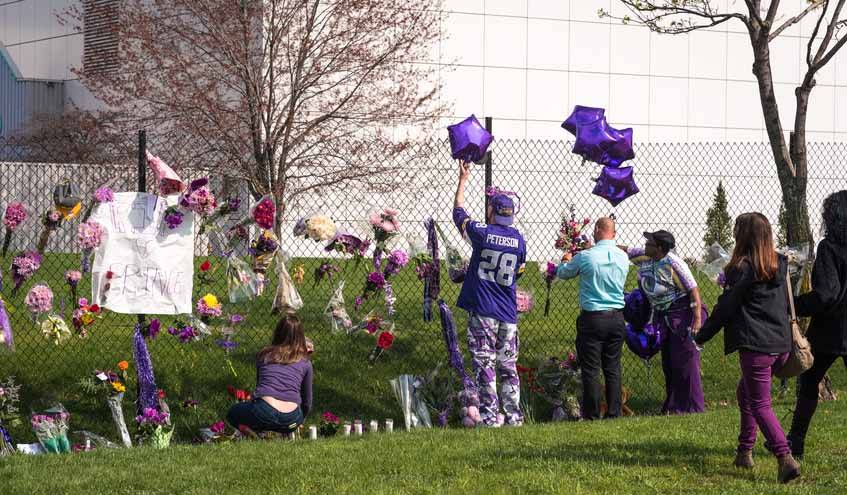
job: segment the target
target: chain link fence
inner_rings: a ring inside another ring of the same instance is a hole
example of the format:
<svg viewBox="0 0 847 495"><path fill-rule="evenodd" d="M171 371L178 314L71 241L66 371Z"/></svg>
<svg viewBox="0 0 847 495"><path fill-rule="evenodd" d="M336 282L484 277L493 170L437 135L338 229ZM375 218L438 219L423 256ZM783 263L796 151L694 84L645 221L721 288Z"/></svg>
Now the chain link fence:
<svg viewBox="0 0 847 495"><path fill-rule="evenodd" d="M572 143L561 141L501 141L493 144L493 184L520 194L517 226L527 240L530 265L520 285L535 294L535 309L520 320L521 365L534 365L540 359L573 351L578 308L576 283L559 281L552 285L550 316L542 316L546 289L539 266L560 256L553 246L562 216L573 203L578 215L594 218L614 213L618 220L619 244L640 245L643 231L666 229L676 234L678 254L692 260L702 256L706 214L720 180L727 190L730 216L760 210L776 224L782 195L767 143L642 144L636 147L635 176L641 192L615 208L590 193L600 170L570 153ZM306 276L299 290L305 304L299 312L315 345L315 408L371 417L391 413L393 399L385 381L402 373L424 374L446 358L438 317L428 324L422 318L423 285L408 267L393 283L398 309L395 344L373 367L366 364L376 339L362 332L353 335L333 334L322 314L335 285L343 279L348 310L359 321L377 302L354 314L352 301L362 290L369 260L360 263L324 251L324 245L293 237L292 227L301 216L319 212L331 216L341 229L369 237L366 216L372 208L391 207L399 209L403 235L396 238L395 245L405 248L409 239L425 237L424 221L432 216L442 227L450 242L469 255L470 249L450 224L457 170L445 141L420 143L390 154L378 145L354 147L369 160L383 164L386 177L376 189L358 179L308 191L286 204L281 243L292 272L303 266ZM31 215L14 234L8 254L2 261L3 290L16 338L16 351L0 355L0 376L15 375L25 386L25 401L34 404L49 398L74 404L86 425L86 414L103 415L80 398L74 383L94 369L114 368L116 361L131 358L131 337L135 316L110 314L95 324L86 339L73 338L56 347L42 337L22 302L29 287L43 281L56 292L58 308L68 321L72 306L65 282L65 271L79 268L80 254L75 238L78 219L67 223L51 236L42 268L12 297L9 268L13 255L34 247L41 232L40 216L50 208L53 184L72 179L89 199L96 188L108 182L116 192L137 189L137 136L130 136L83 156L68 149L68 144L0 138L0 208L13 201L23 201ZM253 355L269 341L276 319L270 308L277 280L270 269L266 293L249 303L225 305L225 312L247 317L234 338L239 347L228 353L211 342L184 344L164 332L150 346L159 385L176 401L199 400L203 405L197 422L221 418L229 402L225 391L228 384L251 390L254 384ZM810 177L807 190L814 231L819 229L820 206L825 196L847 185L847 172L841 164L847 144L816 143L809 145ZM226 158L185 137L151 135L146 149L173 165L184 178L197 177L211 170L228 171ZM625 350L623 377L636 412L657 411L665 392L659 356L646 364ZM701 354L707 401L732 400L738 373L735 357L724 357L718 339ZM194 300L211 291L226 302L221 233L215 232L196 236L196 264L211 261L209 282L201 284L195 268ZM467 192L467 210L480 218L484 208L484 172L476 165ZM212 188L219 196L235 195L252 202L247 184L212 173ZM322 262L334 263L340 270L331 281L314 282L311 275ZM698 276L705 302L711 307L720 290L704 276ZM442 297L452 306L459 290L442 274ZM463 348L465 312L455 310ZM89 281L81 281L79 294L90 294ZM316 157L314 165L319 170L325 158ZM627 288L636 287L632 271ZM174 320L163 318L165 329Z"/></svg>

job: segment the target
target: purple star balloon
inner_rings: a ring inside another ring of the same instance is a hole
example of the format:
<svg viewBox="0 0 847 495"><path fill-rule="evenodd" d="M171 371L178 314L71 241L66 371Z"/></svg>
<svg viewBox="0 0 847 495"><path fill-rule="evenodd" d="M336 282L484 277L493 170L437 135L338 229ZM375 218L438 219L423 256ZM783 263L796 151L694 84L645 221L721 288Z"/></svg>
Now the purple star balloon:
<svg viewBox="0 0 847 495"><path fill-rule="evenodd" d="M632 147L632 129L618 130L608 125L607 121L603 117L596 121L582 125L577 125L576 140L572 151L587 160L606 166L617 168L625 161L635 157Z"/></svg>
<svg viewBox="0 0 847 495"><path fill-rule="evenodd" d="M576 137L577 133L577 127L580 125L585 125L596 121L604 117L605 110L601 108L596 108L578 105L576 105L573 110L570 116L562 123L561 127L565 129Z"/></svg>
<svg viewBox="0 0 847 495"><path fill-rule="evenodd" d="M475 115L471 115L470 117L457 124L447 126L451 148L451 155L453 159L462 160L473 163L481 160L493 140L493 136L480 124Z"/></svg>
<svg viewBox="0 0 847 495"><path fill-rule="evenodd" d="M609 126L610 133L614 138L614 143L607 149L602 161L602 165L617 168L625 161L635 158L635 154L633 148L633 129L629 128L618 130Z"/></svg>
<svg viewBox="0 0 847 495"><path fill-rule="evenodd" d="M627 324L626 329L626 344L631 351L644 360L649 360L660 351L665 337L660 326L655 326L649 322L643 329L639 330L635 328L631 324Z"/></svg>
<svg viewBox="0 0 847 495"><path fill-rule="evenodd" d="M596 184L592 192L595 195L602 197L611 203L613 207L617 205L629 197L637 194L639 190L633 178L633 167L628 167L614 168L606 166L603 169L600 177L596 179Z"/></svg>

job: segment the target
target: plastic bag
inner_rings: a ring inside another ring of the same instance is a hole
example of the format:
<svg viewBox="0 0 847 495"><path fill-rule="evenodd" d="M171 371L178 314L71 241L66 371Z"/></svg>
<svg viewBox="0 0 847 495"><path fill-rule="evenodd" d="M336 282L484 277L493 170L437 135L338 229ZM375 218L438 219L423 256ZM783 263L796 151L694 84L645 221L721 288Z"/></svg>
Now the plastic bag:
<svg viewBox="0 0 847 495"><path fill-rule="evenodd" d="M278 283L273 303L272 309L274 313L294 313L303 307L303 302L292 279L287 270L283 255L277 262L276 271L278 278Z"/></svg>
<svg viewBox="0 0 847 495"><path fill-rule="evenodd" d="M697 264L697 268L716 284L722 286L723 274L725 267L732 257L719 244L715 243L708 248L702 262Z"/></svg>
<svg viewBox="0 0 847 495"><path fill-rule="evenodd" d="M343 292L345 282L342 279L339 283L329 301L323 313L330 323L332 333L339 333L342 331L349 333L353 330L353 323L345 307Z"/></svg>
<svg viewBox="0 0 847 495"><path fill-rule="evenodd" d="M71 451L71 446L67 436L70 416L63 406L57 405L41 413L31 415L31 422L32 428L39 443L46 452L51 453L66 453Z"/></svg>
<svg viewBox="0 0 847 495"><path fill-rule="evenodd" d="M448 273L450 280L455 283L463 283L467 271L469 262L447 238L437 223L434 224L445 248Z"/></svg>
<svg viewBox="0 0 847 495"><path fill-rule="evenodd" d="M516 293L517 311L521 314L530 312L534 306L534 298L533 294L531 290L518 287Z"/></svg>

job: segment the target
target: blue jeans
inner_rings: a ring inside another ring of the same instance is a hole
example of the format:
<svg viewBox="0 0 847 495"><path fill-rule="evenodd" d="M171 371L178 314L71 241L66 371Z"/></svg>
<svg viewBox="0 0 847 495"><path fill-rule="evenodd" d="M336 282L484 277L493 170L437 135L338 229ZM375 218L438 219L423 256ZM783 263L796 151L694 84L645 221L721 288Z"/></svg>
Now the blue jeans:
<svg viewBox="0 0 847 495"><path fill-rule="evenodd" d="M272 431L282 433L294 431L305 420L299 407L293 411L286 413L279 412L264 400L258 398L251 401L237 403L228 410L227 417L228 423L236 429L242 424L257 432L264 431Z"/></svg>

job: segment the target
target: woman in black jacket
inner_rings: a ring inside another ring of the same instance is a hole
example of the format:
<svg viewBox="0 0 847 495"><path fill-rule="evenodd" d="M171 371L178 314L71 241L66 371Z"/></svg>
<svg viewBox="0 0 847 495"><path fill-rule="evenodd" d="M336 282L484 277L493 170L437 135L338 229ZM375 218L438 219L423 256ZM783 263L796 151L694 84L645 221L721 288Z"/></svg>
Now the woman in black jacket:
<svg viewBox="0 0 847 495"><path fill-rule="evenodd" d="M771 375L786 363L791 346L791 334L786 276L788 272L787 260L774 251L772 227L765 216L759 213L746 213L736 219L734 234L736 245L731 259L725 269L726 286L712 313L695 337L697 344L704 344L724 327L725 354L739 351L742 376L737 388L737 396L741 417L739 440L735 462L736 467L749 468L753 466L752 450L756 441L758 425L767 440L766 445L778 459L778 480L784 484L800 475L799 465L792 456L784 433L771 407Z"/></svg>
<svg viewBox="0 0 847 495"><path fill-rule="evenodd" d="M799 459L803 457L805 437L817 406L820 383L830 367L840 355L847 366L847 191L840 191L829 196L823 203L823 221L826 237L819 243L812 275L812 291L795 299L798 316L812 316L807 335L815 358L813 366L798 378L799 391L791 428L788 437L793 455Z"/></svg>

